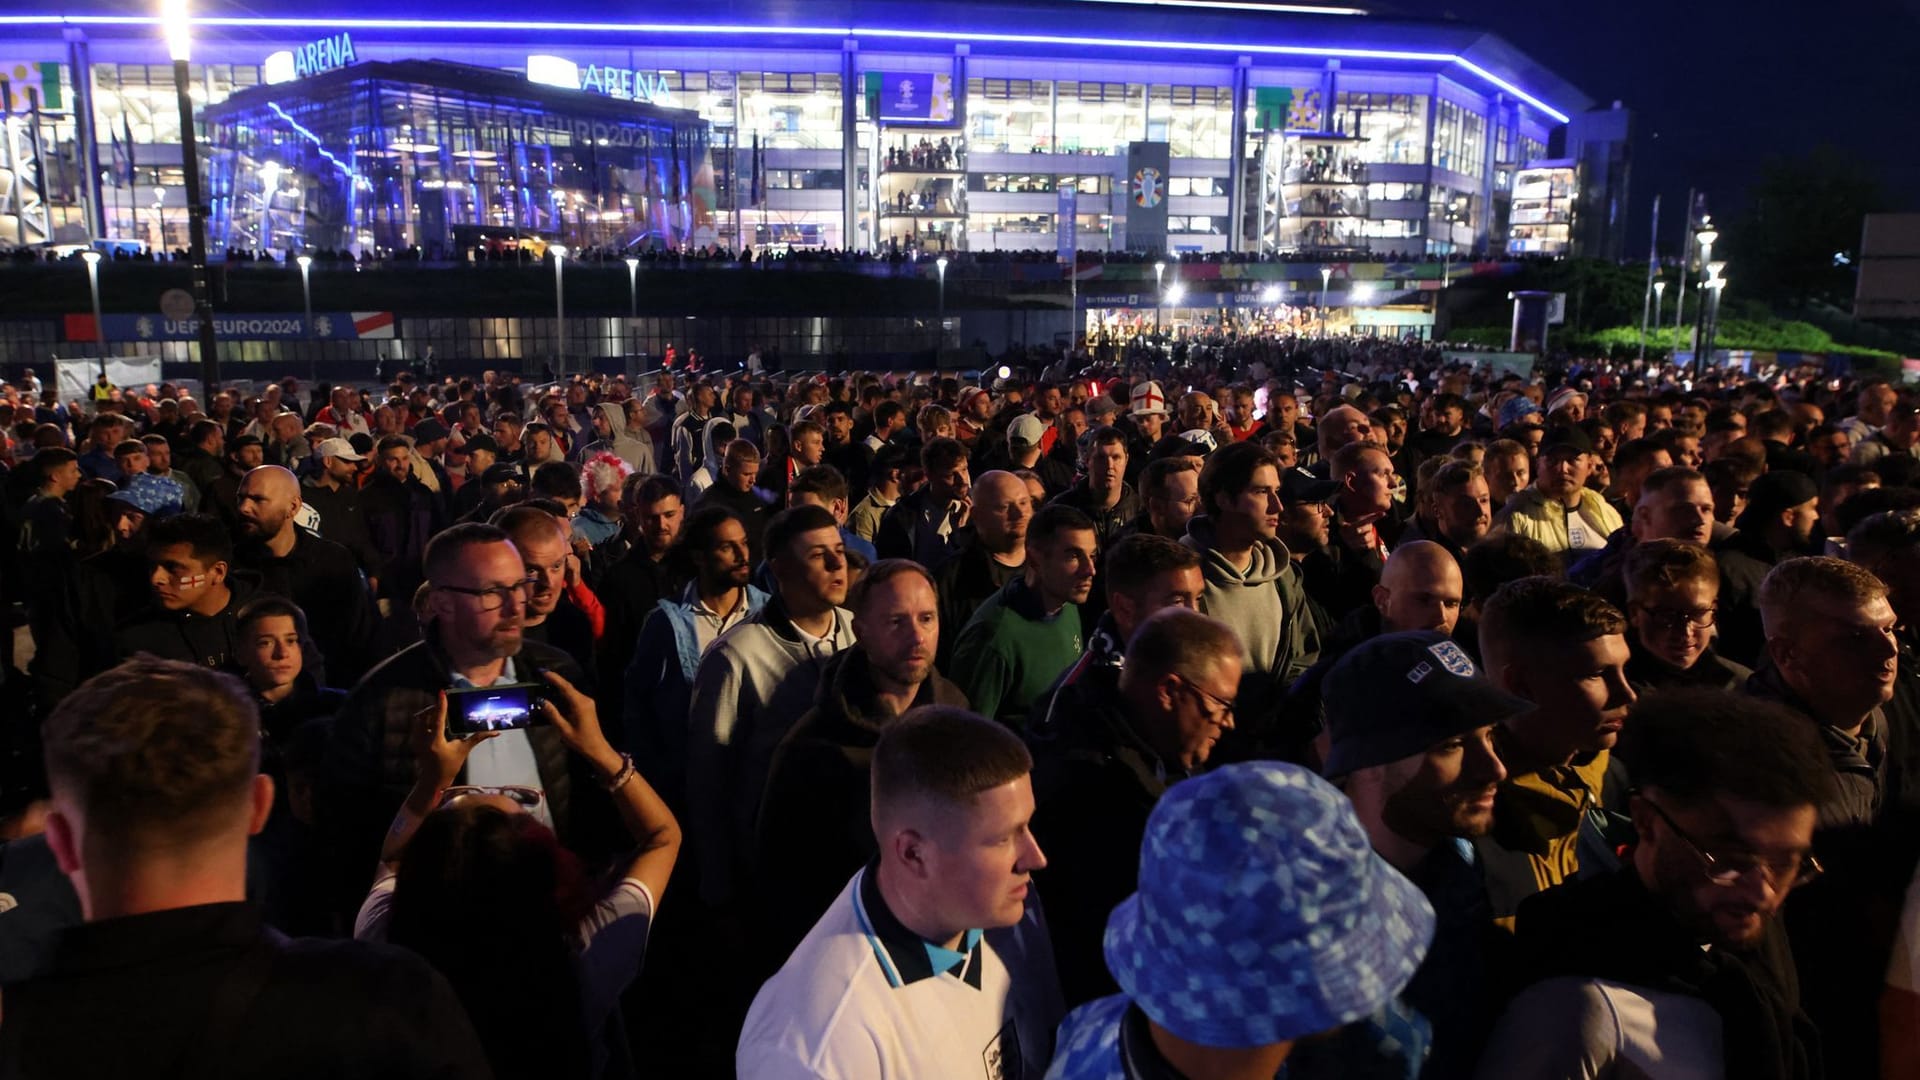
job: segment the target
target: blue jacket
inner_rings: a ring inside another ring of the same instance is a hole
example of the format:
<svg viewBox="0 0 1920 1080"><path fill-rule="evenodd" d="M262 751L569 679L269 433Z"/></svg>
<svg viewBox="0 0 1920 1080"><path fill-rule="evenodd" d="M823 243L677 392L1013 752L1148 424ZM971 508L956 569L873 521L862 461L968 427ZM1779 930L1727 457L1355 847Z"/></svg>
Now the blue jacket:
<svg viewBox="0 0 1920 1080"><path fill-rule="evenodd" d="M692 683L702 655L695 627L695 586L690 584L675 597L662 598L646 617L625 674L624 723L626 746L640 772L651 781L677 813L685 808L684 778L687 764L687 732ZM770 595L751 584L746 586L747 618L760 611Z"/></svg>
<svg viewBox="0 0 1920 1080"><path fill-rule="evenodd" d="M596 548L607 541L619 535L621 528L621 522L607 518L595 507L586 507L573 522L574 532L588 541L589 545Z"/></svg>

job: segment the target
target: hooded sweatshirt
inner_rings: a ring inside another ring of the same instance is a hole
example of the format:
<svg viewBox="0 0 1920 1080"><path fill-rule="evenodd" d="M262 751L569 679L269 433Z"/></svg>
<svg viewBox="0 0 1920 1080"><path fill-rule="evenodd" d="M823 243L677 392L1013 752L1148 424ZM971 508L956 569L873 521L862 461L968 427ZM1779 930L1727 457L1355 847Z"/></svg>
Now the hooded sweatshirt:
<svg viewBox="0 0 1920 1080"><path fill-rule="evenodd" d="M596 406L607 422L611 438L598 440L586 446L580 457L584 460L599 452L610 452L621 458L637 473L653 473L657 470L651 439L637 437L628 431L623 403L603 402Z"/></svg>
<svg viewBox="0 0 1920 1080"><path fill-rule="evenodd" d="M702 463L692 474L688 482L689 493L697 495L715 484L723 471L725 445L716 445L715 430L722 425L732 426L732 422L722 417L714 417L706 422L701 433Z"/></svg>
<svg viewBox="0 0 1920 1080"><path fill-rule="evenodd" d="M1276 539L1254 544L1247 569L1240 570L1215 548L1215 527L1206 514L1194 517L1182 542L1200 554L1205 586L1204 598L1207 614L1232 626L1241 643L1243 671L1235 712L1248 722L1247 734L1239 737L1259 741L1288 685L1316 663L1320 649L1318 634L1307 611L1305 588L1285 546Z"/></svg>

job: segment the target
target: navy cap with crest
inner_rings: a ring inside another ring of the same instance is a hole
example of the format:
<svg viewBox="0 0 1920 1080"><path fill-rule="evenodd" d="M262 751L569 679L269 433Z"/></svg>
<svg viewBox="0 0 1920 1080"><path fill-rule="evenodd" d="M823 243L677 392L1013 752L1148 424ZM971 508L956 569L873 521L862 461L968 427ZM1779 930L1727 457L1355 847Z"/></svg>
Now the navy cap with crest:
<svg viewBox="0 0 1920 1080"><path fill-rule="evenodd" d="M1529 702L1500 690L1478 672L1472 659L1449 636L1433 631L1408 631L1375 636L1348 652L1326 674L1321 689L1331 747L1323 772L1330 777L1343 777L1361 769L1387 764L1425 752L1437 743L1487 725L1498 723L1533 708Z"/></svg>

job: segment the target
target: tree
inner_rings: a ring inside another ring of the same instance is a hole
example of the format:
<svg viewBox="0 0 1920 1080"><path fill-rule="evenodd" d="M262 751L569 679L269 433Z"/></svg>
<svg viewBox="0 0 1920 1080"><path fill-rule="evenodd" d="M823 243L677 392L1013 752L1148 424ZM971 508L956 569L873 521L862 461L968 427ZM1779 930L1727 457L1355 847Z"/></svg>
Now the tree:
<svg viewBox="0 0 1920 1080"><path fill-rule="evenodd" d="M1729 278L1738 281L1742 293L1765 301L1797 307L1816 300L1843 306L1851 302L1854 279L1852 266L1835 266L1835 253L1849 253L1849 263L1856 262L1864 216L1883 207L1883 198L1877 177L1863 161L1825 144L1803 157L1770 160L1750 191L1746 210L1726 228L1725 248Z"/></svg>

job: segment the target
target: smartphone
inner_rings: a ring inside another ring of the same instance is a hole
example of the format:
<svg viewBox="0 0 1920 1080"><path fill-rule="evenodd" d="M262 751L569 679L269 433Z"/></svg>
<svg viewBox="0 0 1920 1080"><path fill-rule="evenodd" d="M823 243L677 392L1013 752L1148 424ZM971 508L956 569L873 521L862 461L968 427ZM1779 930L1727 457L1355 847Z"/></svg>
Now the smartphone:
<svg viewBox="0 0 1920 1080"><path fill-rule="evenodd" d="M450 739L498 731L521 730L545 720L537 704L545 698L546 685L539 683L517 682L496 684L488 687L450 688L446 691L448 706L446 734Z"/></svg>

